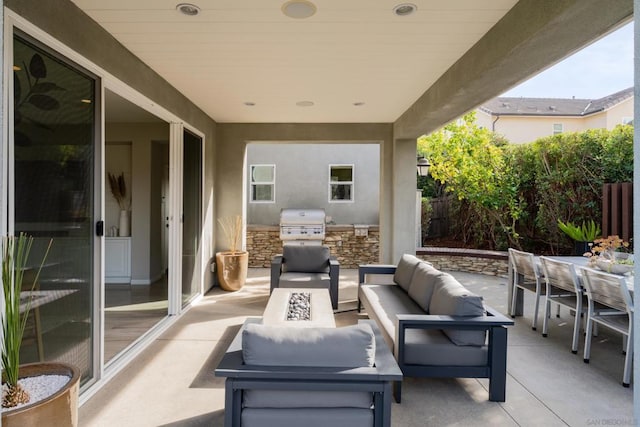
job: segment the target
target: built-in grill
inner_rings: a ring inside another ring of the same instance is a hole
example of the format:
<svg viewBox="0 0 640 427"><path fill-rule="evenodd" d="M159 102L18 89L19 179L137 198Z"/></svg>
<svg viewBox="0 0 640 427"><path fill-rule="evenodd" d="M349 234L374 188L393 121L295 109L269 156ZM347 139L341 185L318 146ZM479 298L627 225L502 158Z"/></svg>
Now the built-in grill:
<svg viewBox="0 0 640 427"><path fill-rule="evenodd" d="M301 209L287 208L281 210L280 219L280 237L284 245L321 245L325 237L325 213L324 209Z"/></svg>

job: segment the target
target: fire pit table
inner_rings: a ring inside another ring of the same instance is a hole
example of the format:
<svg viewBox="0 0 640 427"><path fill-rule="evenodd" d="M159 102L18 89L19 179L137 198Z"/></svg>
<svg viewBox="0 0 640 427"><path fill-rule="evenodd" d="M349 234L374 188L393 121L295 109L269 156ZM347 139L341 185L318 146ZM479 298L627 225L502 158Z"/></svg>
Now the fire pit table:
<svg viewBox="0 0 640 427"><path fill-rule="evenodd" d="M262 322L265 325L272 325L298 327L327 327L336 328L329 292L327 289L311 288L307 289L287 288L276 288L272 292L264 312ZM308 314L308 318L304 317Z"/></svg>

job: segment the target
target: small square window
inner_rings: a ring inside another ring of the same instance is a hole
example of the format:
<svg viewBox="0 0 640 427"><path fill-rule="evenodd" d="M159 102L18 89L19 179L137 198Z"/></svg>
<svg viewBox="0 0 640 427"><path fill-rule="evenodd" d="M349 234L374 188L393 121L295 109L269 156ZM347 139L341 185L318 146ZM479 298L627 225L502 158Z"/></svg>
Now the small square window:
<svg viewBox="0 0 640 427"><path fill-rule="evenodd" d="M354 199L353 189L354 185L353 172L354 165L330 165L329 175L329 202L352 202Z"/></svg>
<svg viewBox="0 0 640 427"><path fill-rule="evenodd" d="M557 135L558 134L563 133L563 124L561 123L554 123L553 126L553 135Z"/></svg>
<svg viewBox="0 0 640 427"><path fill-rule="evenodd" d="M250 201L257 203L270 203L275 202L275 165L251 165L250 170L250 178L251 188Z"/></svg>

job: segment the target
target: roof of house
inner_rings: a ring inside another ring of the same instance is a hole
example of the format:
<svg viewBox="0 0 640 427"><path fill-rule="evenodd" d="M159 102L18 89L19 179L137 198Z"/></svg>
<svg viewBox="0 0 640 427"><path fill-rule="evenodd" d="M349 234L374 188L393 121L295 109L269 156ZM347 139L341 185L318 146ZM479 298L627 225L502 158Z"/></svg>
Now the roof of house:
<svg viewBox="0 0 640 427"><path fill-rule="evenodd" d="M498 97L491 100L480 106L479 109L491 115L521 115L544 116L584 116L596 113L609 108L633 96L634 92L633 87L631 87L599 99L587 99L543 98L505 97Z"/></svg>

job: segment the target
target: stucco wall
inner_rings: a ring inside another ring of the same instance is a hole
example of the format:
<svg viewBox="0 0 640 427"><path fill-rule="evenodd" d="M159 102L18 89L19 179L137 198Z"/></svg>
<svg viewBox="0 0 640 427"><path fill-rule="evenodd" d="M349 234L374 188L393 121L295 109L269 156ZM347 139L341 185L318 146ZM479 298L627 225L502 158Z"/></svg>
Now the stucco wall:
<svg viewBox="0 0 640 427"><path fill-rule="evenodd" d="M248 174L246 180L247 224L278 225L281 208L323 208L336 224L378 224L379 197L380 193L380 148L378 144L249 144L247 151L247 164ZM250 174L251 164L274 164L276 169L275 178L275 203L251 203ZM329 202L329 164L338 164L353 165L354 182L353 187L353 202Z"/></svg>

